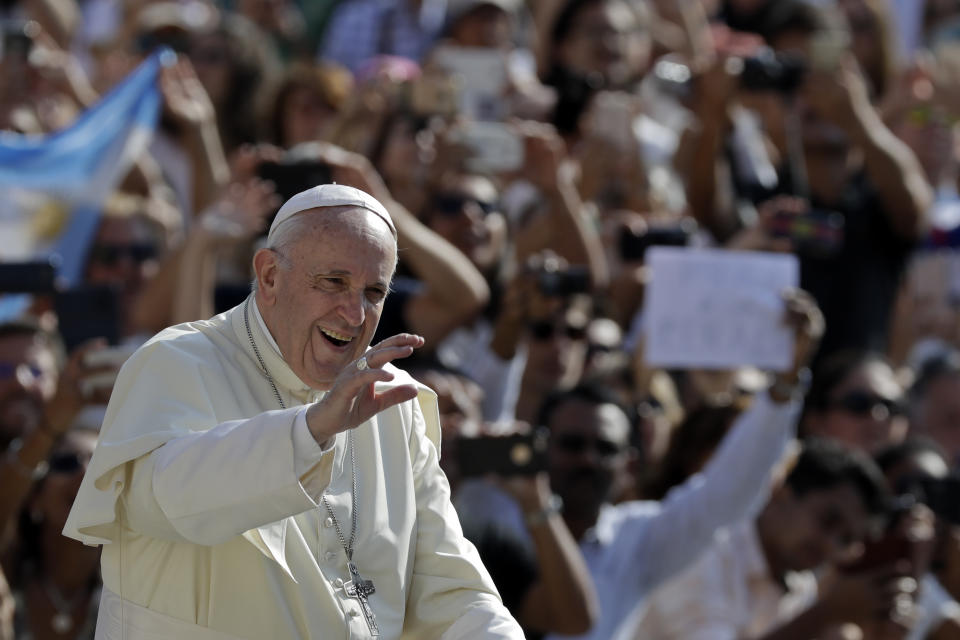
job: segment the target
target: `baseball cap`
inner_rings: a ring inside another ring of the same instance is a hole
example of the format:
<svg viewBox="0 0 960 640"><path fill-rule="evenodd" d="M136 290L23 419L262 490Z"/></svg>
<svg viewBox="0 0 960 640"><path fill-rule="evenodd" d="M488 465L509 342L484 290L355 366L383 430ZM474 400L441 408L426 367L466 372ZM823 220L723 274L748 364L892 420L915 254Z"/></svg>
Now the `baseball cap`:
<svg viewBox="0 0 960 640"><path fill-rule="evenodd" d="M323 184L301 192L293 196L280 208L271 225L267 238L266 246L271 246L278 228L296 214L309 209L333 207L353 207L365 209L375 214L385 221L396 239L397 232L389 212L377 199L365 192L350 186L335 184Z"/></svg>

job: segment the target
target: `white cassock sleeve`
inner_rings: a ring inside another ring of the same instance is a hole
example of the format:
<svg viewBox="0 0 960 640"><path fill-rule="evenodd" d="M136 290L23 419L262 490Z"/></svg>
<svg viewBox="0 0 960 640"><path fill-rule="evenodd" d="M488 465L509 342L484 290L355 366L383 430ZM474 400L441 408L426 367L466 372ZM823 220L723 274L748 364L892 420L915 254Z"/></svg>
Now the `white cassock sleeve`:
<svg viewBox="0 0 960 640"><path fill-rule="evenodd" d="M409 444L413 469L417 508L417 538L413 574L408 596L403 639L440 638L444 640L514 639L521 640L525 637L520 627L503 605L490 577L473 545L464 538L459 521L450 501L449 485L439 466L439 457L436 445L426 434L423 411L436 411L435 399L427 400L424 394L420 394L420 402L406 403L404 410L411 409L413 424Z"/></svg>
<svg viewBox="0 0 960 640"><path fill-rule="evenodd" d="M257 401L244 397L245 390L206 352L160 341L146 345L123 366L112 395L98 444L63 532L89 545L116 542L120 525L154 538L210 545L316 507L297 476L292 432L301 407L265 412L256 411ZM332 449L308 472L313 486L326 486L332 473ZM238 408L242 401L249 405L243 410ZM117 518L122 510L124 523Z"/></svg>
<svg viewBox="0 0 960 640"><path fill-rule="evenodd" d="M316 503L307 495L296 473L293 430L297 414L303 412L303 406L291 409L267 412L250 419L234 421L218 425L208 430L179 437L134 462L131 482L123 498L128 526L133 530L153 538L183 541L204 545L218 544L252 529L271 523L316 507ZM311 476L330 478L333 454L321 457L320 466Z"/></svg>

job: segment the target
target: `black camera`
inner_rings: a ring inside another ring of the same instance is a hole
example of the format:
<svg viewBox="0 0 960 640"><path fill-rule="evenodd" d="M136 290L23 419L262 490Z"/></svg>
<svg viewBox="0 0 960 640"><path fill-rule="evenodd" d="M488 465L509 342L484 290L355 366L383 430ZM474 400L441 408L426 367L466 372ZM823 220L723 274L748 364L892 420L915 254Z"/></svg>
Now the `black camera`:
<svg viewBox="0 0 960 640"><path fill-rule="evenodd" d="M58 320L58 330L68 351L88 340L98 337L106 338L109 344L117 344L121 334L122 309L119 294L113 287L97 285L82 285L67 289L56 273L60 257L54 256L45 260L0 263L0 294L30 294L51 297Z"/></svg>
<svg viewBox="0 0 960 640"><path fill-rule="evenodd" d="M785 94L794 93L802 83L808 67L801 56L785 53L779 53L766 49L757 55L742 59L743 66L740 72L740 85L744 90L759 91L773 91Z"/></svg>
<svg viewBox="0 0 960 640"><path fill-rule="evenodd" d="M279 162L267 161L260 163L257 170L258 176L262 179L273 183L277 194L283 203L295 195L301 192L322 184L329 184L332 179L332 172L330 166L320 161L312 160L299 160L297 161L283 161Z"/></svg>
<svg viewBox="0 0 960 640"><path fill-rule="evenodd" d="M501 436L485 436L458 439L456 446L459 470L463 477L480 476L492 473L503 477L516 476L530 476L547 469L548 434L545 430L539 429L523 434L516 434Z"/></svg>
<svg viewBox="0 0 960 640"><path fill-rule="evenodd" d="M652 246L673 246L678 247L687 246L697 226L690 220L685 220L677 224L651 227L641 234L634 233L631 229L625 227L621 231L619 239L619 246L621 258L625 261L643 261L647 250Z"/></svg>
<svg viewBox="0 0 960 640"><path fill-rule="evenodd" d="M39 26L35 21L19 20L5 20L0 22L0 31L2 31L2 44L0 50L0 58L7 58L24 60L28 58L33 46L33 38L39 33Z"/></svg>
<svg viewBox="0 0 960 640"><path fill-rule="evenodd" d="M563 270L549 271L545 270L540 272L538 278L538 288L544 295L553 296L564 296L590 292L592 284L590 274L587 268L574 265Z"/></svg>

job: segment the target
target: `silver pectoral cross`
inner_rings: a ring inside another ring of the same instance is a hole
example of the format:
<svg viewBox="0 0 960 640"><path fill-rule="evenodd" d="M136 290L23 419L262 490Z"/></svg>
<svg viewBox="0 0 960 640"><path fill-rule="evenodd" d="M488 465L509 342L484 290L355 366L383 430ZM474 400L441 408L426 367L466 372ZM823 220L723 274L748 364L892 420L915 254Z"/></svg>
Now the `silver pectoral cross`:
<svg viewBox="0 0 960 640"><path fill-rule="evenodd" d="M348 561L348 568L352 579L344 584L345 593L348 597L356 598L363 614L365 618L372 637L380 637L380 632L373 612L368 600L369 596L375 593L375 588L372 580L364 579L360 574L354 562Z"/></svg>

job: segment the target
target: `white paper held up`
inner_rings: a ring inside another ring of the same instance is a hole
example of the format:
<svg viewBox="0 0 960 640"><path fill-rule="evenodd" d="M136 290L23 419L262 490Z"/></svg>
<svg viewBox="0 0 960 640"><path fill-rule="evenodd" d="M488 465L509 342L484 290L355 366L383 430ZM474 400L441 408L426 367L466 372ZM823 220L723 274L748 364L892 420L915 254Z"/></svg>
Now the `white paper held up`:
<svg viewBox="0 0 960 640"><path fill-rule="evenodd" d="M652 247L646 256L652 277L646 291L644 311L645 343L645 358L648 364L663 367L715 369L729 369L747 365L778 371L786 370L792 365L793 333L784 323L783 290L799 286L799 266L795 255L667 247Z"/></svg>

